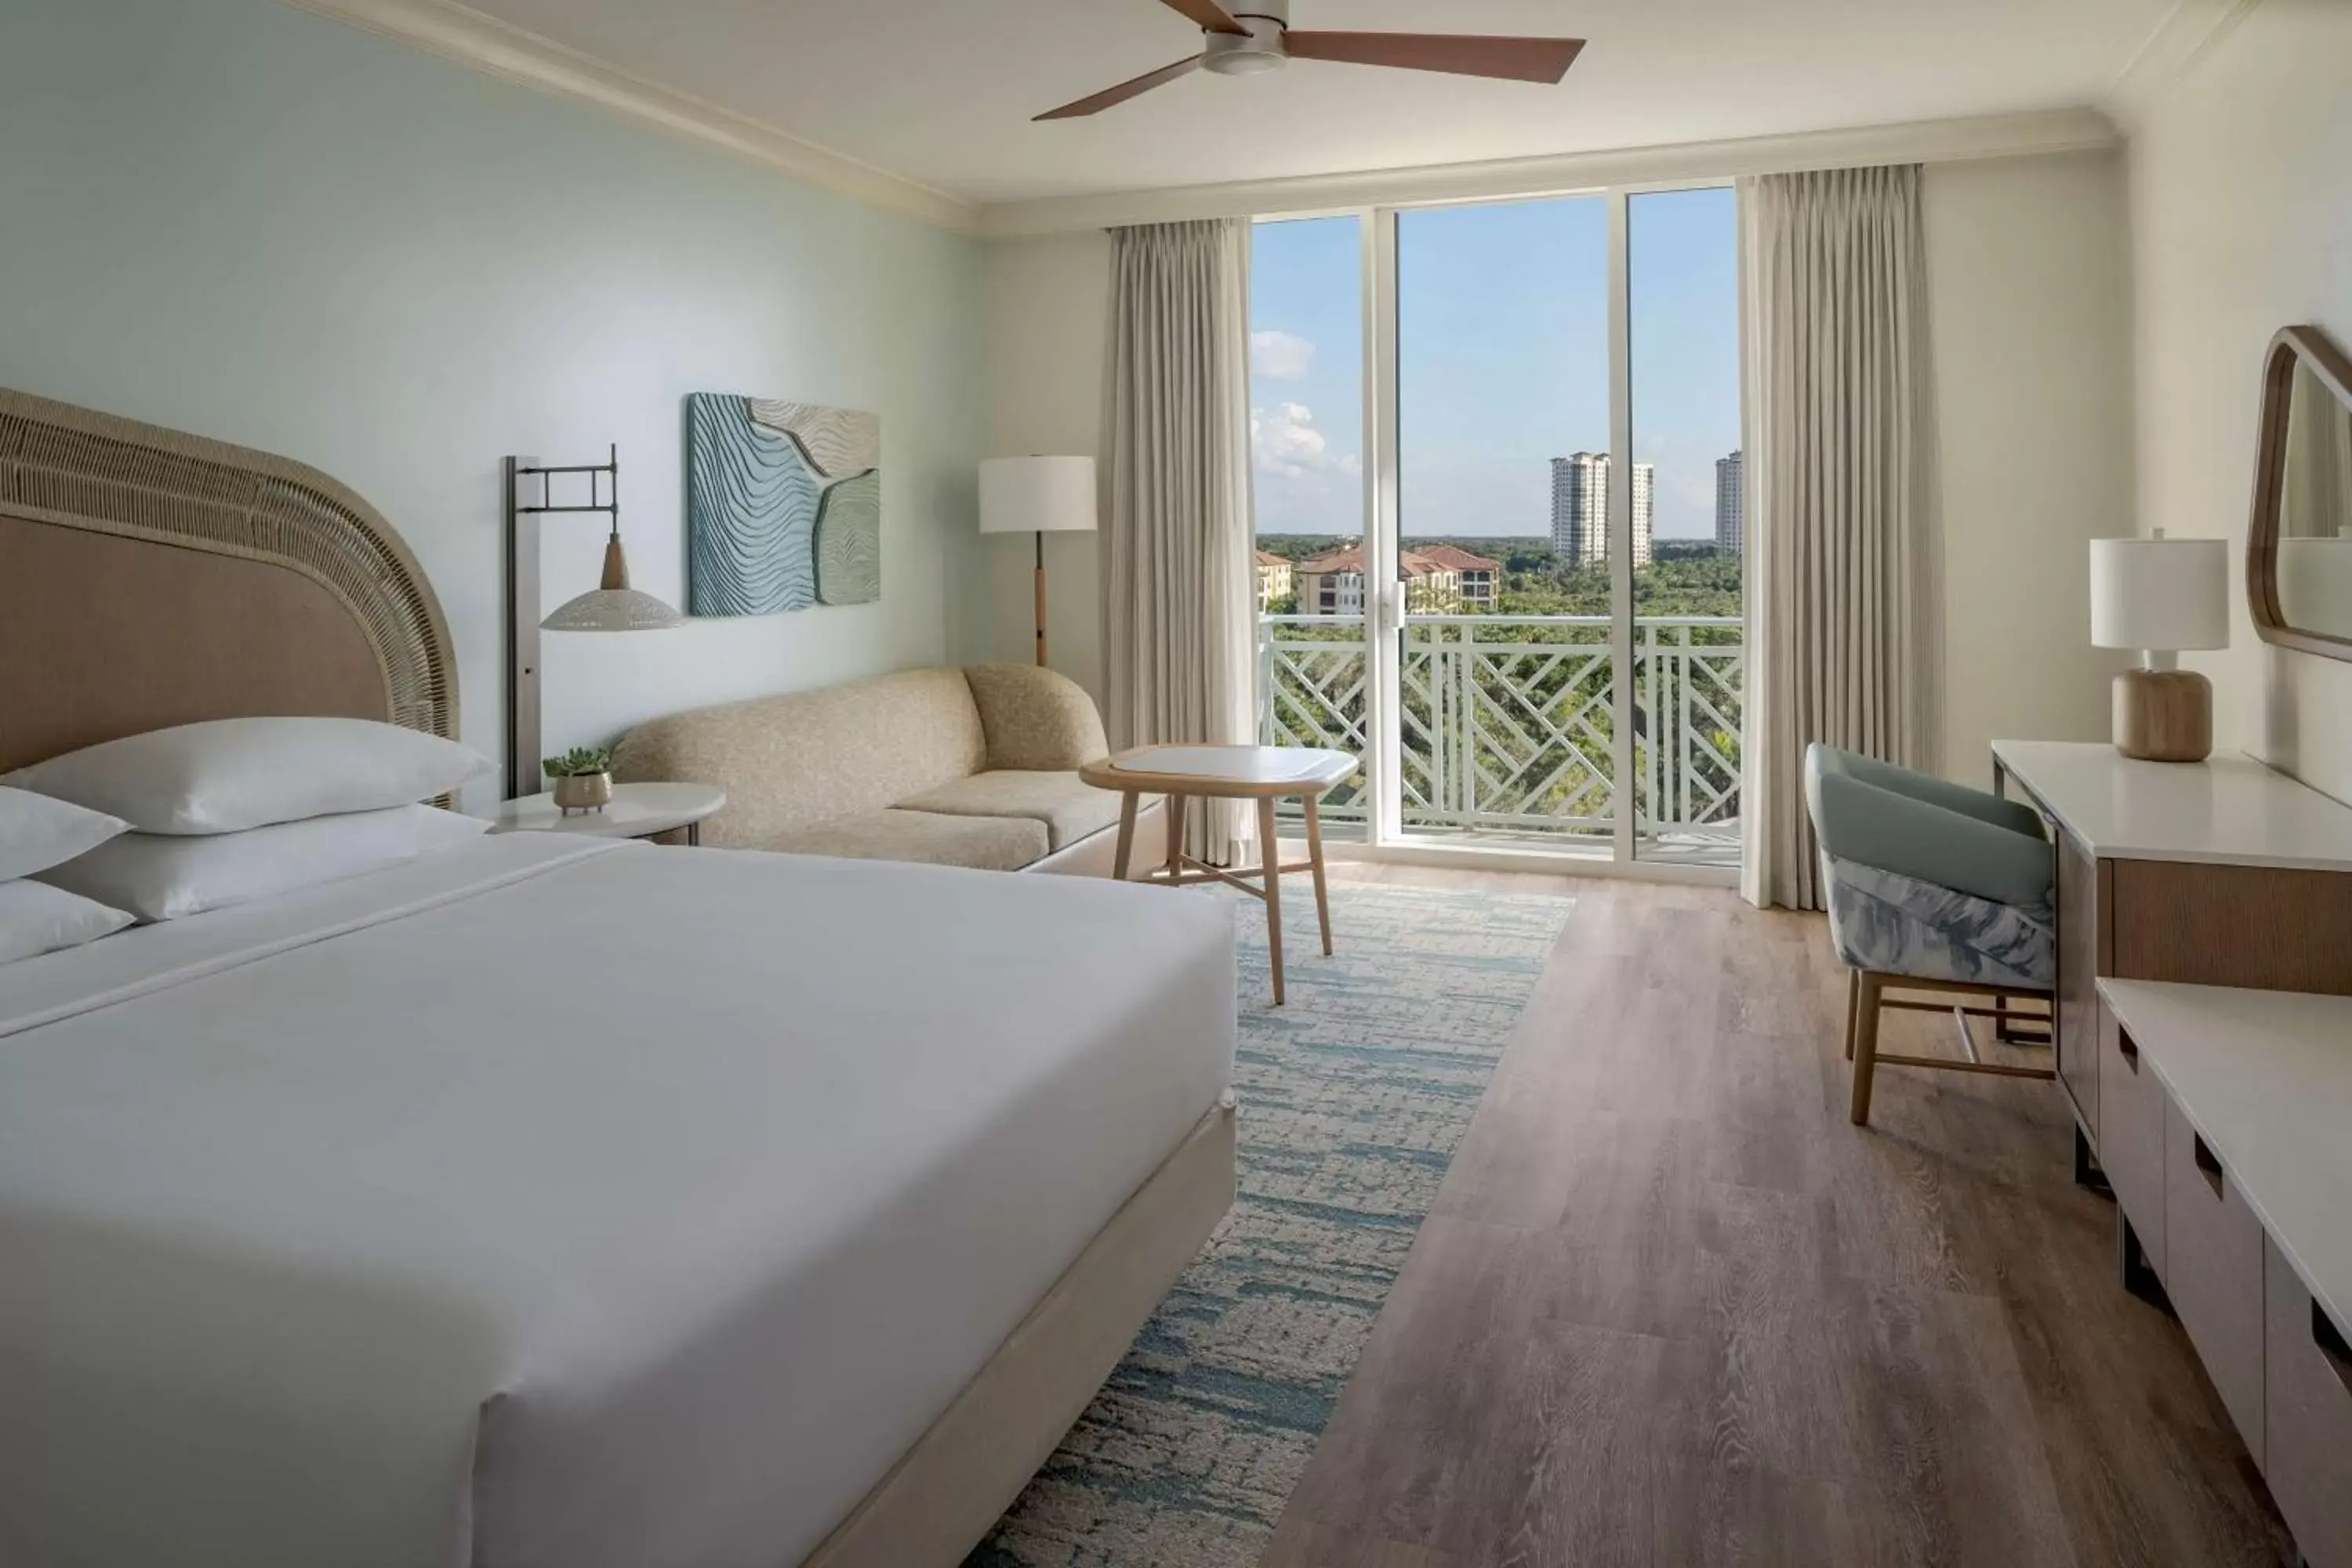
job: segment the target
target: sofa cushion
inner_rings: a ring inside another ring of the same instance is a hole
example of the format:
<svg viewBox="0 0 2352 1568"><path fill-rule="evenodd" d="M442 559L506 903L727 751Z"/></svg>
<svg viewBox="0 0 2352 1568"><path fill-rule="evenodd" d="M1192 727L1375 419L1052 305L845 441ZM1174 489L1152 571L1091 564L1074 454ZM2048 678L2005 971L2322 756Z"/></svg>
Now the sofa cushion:
<svg viewBox="0 0 2352 1568"><path fill-rule="evenodd" d="M1102 721L1090 696L1075 682L1055 671L1033 665L1001 663L971 667L965 673L985 731L988 769L1067 772L1108 754Z"/></svg>
<svg viewBox="0 0 2352 1568"><path fill-rule="evenodd" d="M622 781L685 781L712 784L728 791L728 805L702 828L702 843L719 847L775 848L781 836L886 808L903 797L975 773L986 765L986 744L977 708L962 670L934 668L902 672L824 689L765 698L676 714L641 724L615 749L614 775Z"/></svg>
<svg viewBox="0 0 2352 1568"><path fill-rule="evenodd" d="M1043 822L1023 817L955 816L920 811L886 809L836 819L783 835L764 847L782 852L848 858L869 858L948 865L993 870L1016 870L1048 854L1048 834Z"/></svg>
<svg viewBox="0 0 2352 1568"><path fill-rule="evenodd" d="M1118 821L1121 796L1083 783L1075 773L1007 770L994 770L950 783L898 802L900 810L968 816L1025 818L1043 824L1047 830L1050 849L1057 851Z"/></svg>

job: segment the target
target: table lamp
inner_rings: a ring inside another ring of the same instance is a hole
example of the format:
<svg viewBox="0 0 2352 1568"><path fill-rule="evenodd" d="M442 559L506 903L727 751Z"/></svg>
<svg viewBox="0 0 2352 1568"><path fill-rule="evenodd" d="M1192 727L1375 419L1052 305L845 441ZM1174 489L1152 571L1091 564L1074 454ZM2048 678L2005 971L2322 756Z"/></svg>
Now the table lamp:
<svg viewBox="0 0 2352 1568"><path fill-rule="evenodd" d="M2178 651L2226 648L2229 639L2227 542L2210 539L2167 539L2160 529L2147 538L2101 539L2091 542L2092 638L2095 647L2141 650L2143 665L2117 674L2113 686L2112 734L2116 750L2134 759L2167 762L2201 762L2211 751L2211 686L2203 675L2177 668Z"/></svg>
<svg viewBox="0 0 2352 1568"><path fill-rule="evenodd" d="M1034 598L1036 664L1047 665L1046 584L1043 542L1044 531L1094 531L1097 526L1097 496L1095 459L1084 457L1034 456L988 459L981 464L981 531L984 533L1031 531L1035 537Z"/></svg>

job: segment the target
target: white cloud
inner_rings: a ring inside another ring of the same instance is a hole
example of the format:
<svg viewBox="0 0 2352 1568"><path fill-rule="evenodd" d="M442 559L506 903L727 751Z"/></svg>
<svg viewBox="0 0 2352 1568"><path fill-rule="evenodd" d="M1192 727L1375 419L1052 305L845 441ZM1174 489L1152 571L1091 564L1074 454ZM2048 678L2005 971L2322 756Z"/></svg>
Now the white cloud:
<svg viewBox="0 0 2352 1568"><path fill-rule="evenodd" d="M1306 405L1286 401L1270 409L1252 407L1251 428L1255 466L1260 474L1297 480L1333 474L1352 477L1360 475L1360 459L1353 453L1333 454L1327 437L1315 426L1313 411Z"/></svg>
<svg viewBox="0 0 2352 1568"><path fill-rule="evenodd" d="M1316 355L1316 344L1303 337L1277 330L1253 332L1250 336L1251 363L1254 373L1274 381L1297 381L1306 379L1312 372Z"/></svg>

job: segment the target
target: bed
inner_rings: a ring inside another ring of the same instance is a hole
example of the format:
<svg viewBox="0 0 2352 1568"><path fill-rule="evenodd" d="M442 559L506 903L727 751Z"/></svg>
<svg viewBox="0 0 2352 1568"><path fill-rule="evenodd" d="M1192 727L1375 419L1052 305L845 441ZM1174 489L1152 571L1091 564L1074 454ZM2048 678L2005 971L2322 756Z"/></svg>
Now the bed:
<svg viewBox="0 0 2352 1568"><path fill-rule="evenodd" d="M915 1565L956 1563L1044 1459L1232 1200L1234 994L1231 921L1222 905L1102 882L516 836L0 968L0 1562L290 1564ZM456 690L436 603L389 528L330 479L282 461L13 395L0 395L0 668L46 672L0 691L0 769L118 733L235 713L332 712L454 731Z"/></svg>

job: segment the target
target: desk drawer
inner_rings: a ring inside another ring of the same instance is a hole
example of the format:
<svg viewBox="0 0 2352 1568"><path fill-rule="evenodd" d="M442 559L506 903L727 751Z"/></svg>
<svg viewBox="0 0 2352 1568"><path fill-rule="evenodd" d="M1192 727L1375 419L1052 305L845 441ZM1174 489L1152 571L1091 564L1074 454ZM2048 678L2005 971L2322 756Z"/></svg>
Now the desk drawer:
<svg viewBox="0 0 2352 1568"><path fill-rule="evenodd" d="M2304 1558L2313 1568L2352 1568L2352 1351L2335 1324L2316 1310L2312 1297L2273 1245L2266 1245L2266 1479Z"/></svg>
<svg viewBox="0 0 2352 1568"><path fill-rule="evenodd" d="M2168 1096L2152 1070L2143 1064L2138 1048L2104 1005L2098 1010L2099 1048L2100 1162L2119 1204L2128 1217L2148 1267L2161 1279L2166 1274L2165 1139Z"/></svg>
<svg viewBox="0 0 2352 1568"><path fill-rule="evenodd" d="M2177 1106L2165 1097L2164 1279L2167 1291L2216 1389L2259 1466L2263 1453L2264 1237L2262 1226L2219 1157L2195 1132Z"/></svg>

